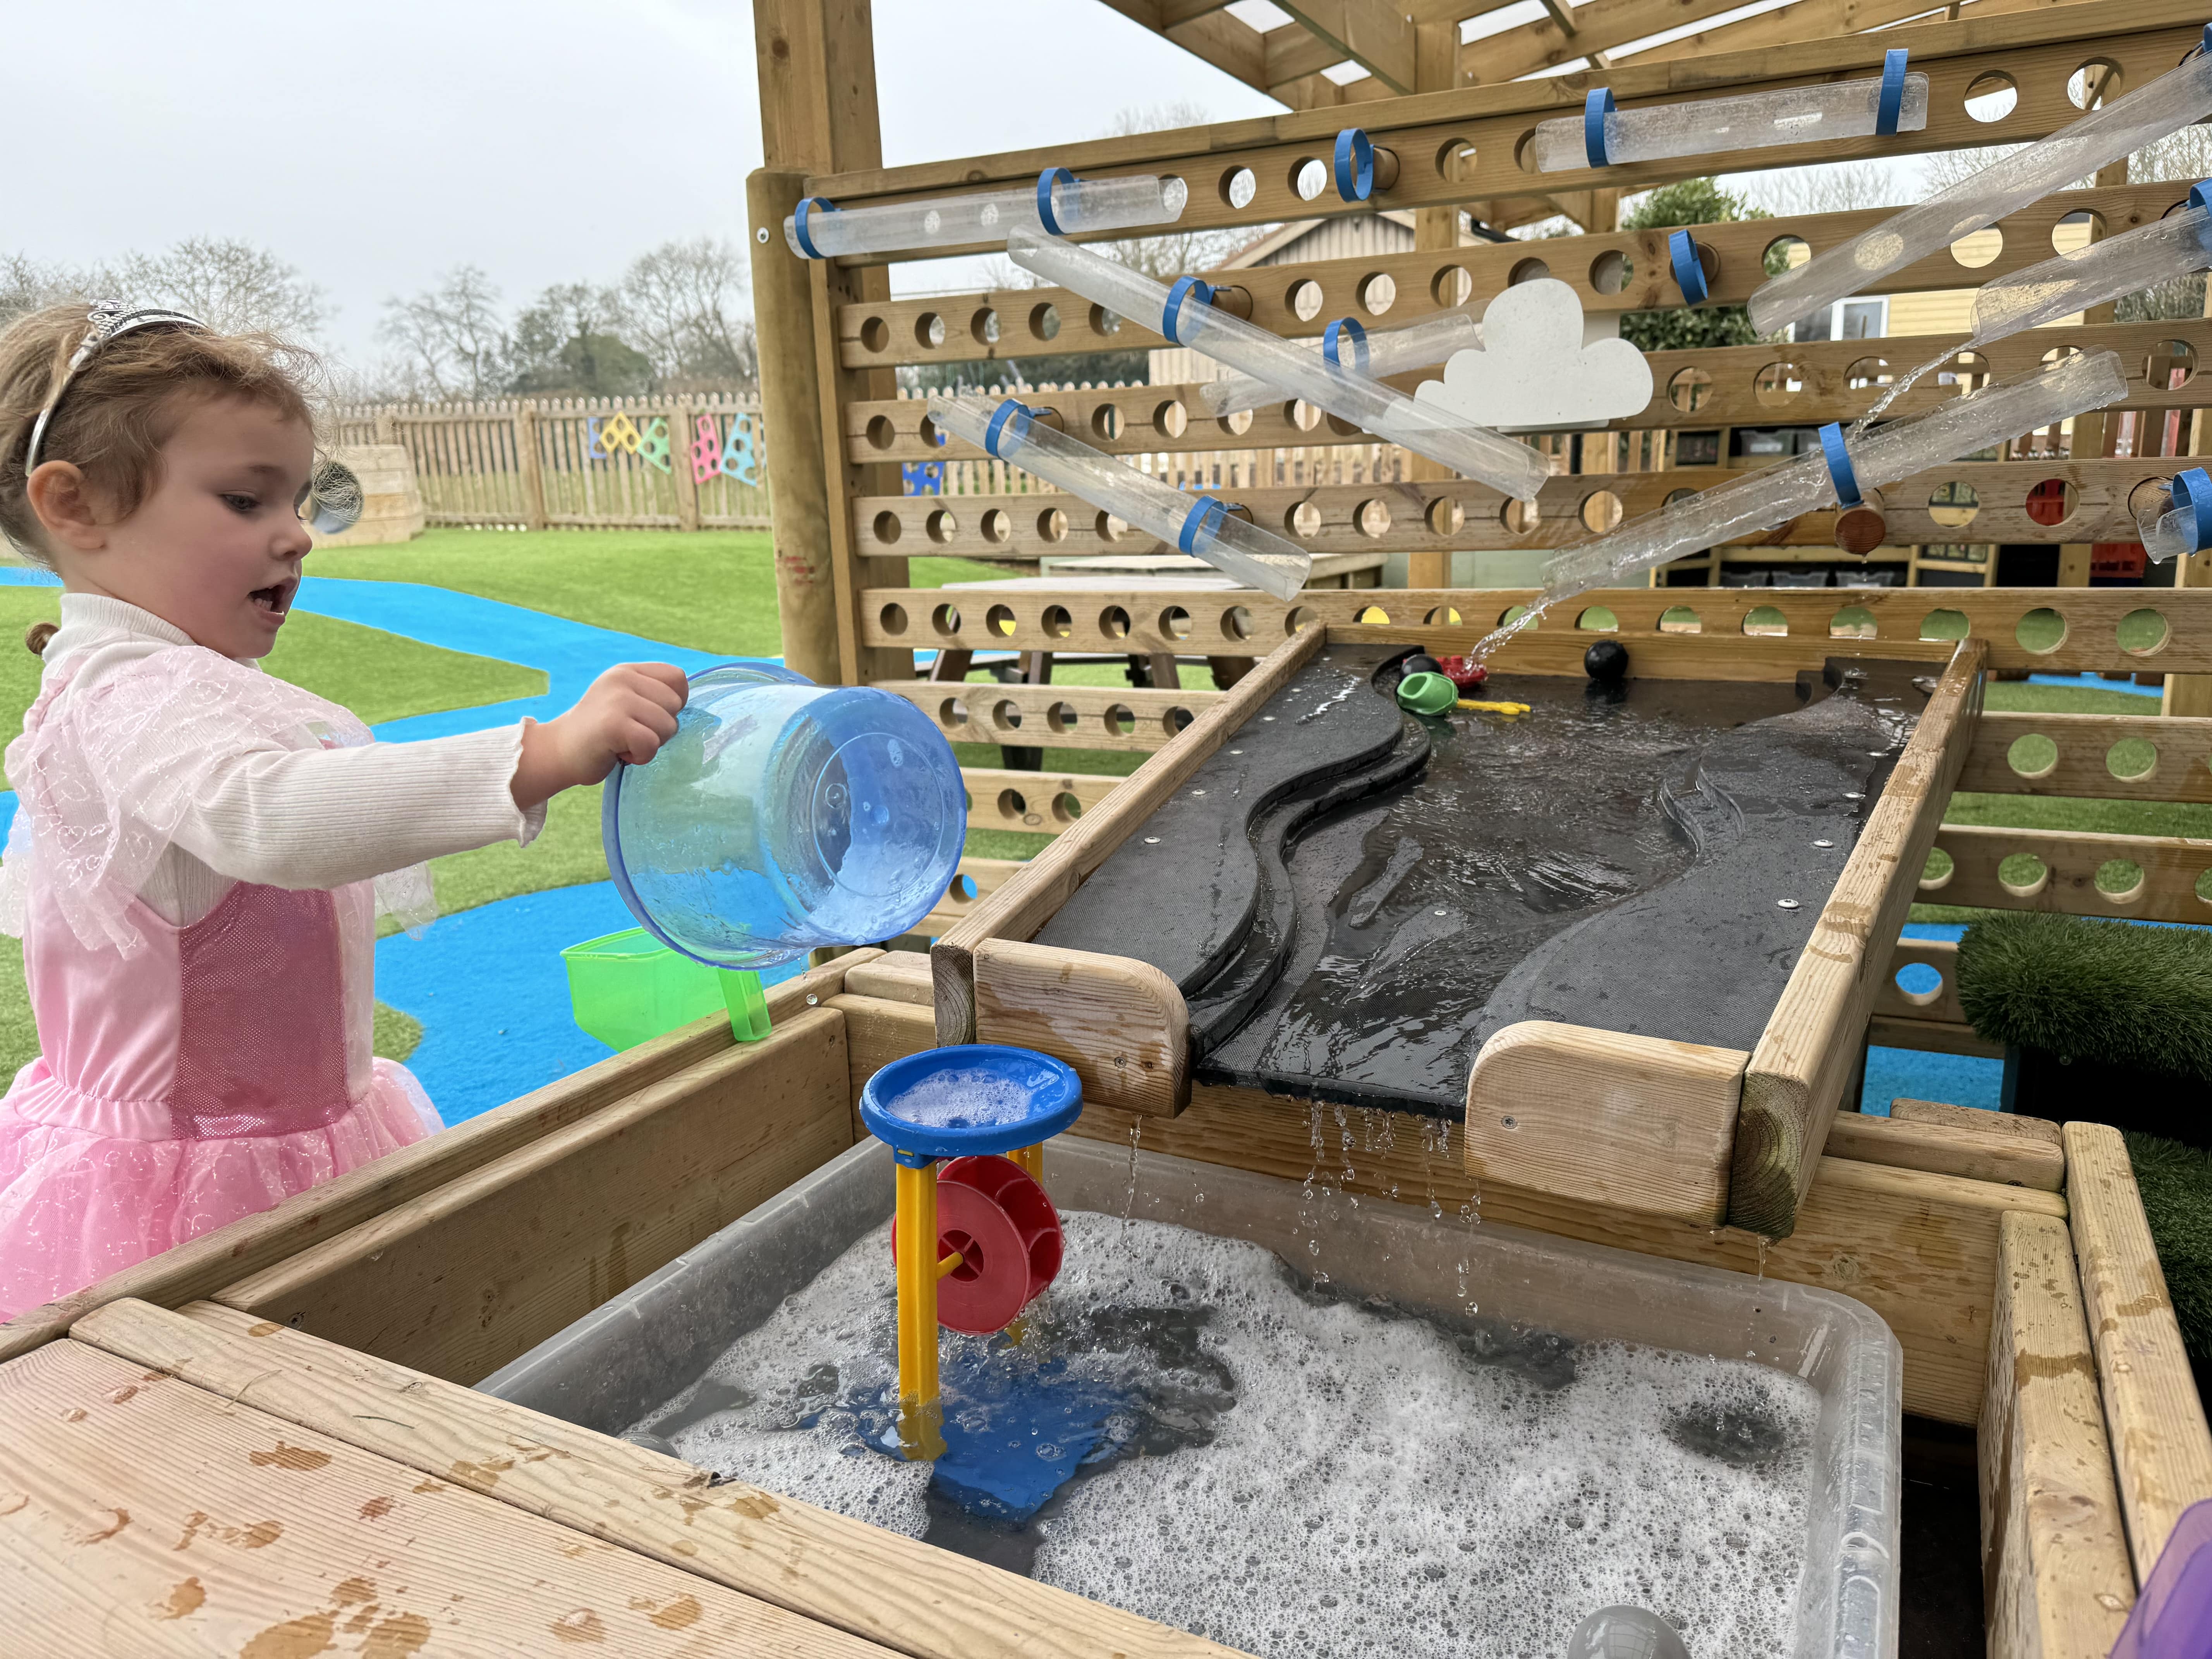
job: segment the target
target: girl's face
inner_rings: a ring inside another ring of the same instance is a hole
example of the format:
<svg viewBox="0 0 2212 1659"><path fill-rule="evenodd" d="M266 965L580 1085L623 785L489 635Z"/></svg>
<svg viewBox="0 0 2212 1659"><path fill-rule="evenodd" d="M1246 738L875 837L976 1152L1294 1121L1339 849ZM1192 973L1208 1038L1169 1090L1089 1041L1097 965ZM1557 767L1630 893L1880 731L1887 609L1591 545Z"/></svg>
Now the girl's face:
<svg viewBox="0 0 2212 1659"><path fill-rule="evenodd" d="M258 659L271 650L298 586L311 538L296 509L311 477L314 445L307 426L244 398L193 398L162 450L158 479L141 505L125 520L85 527L97 533L55 536L59 568L68 590L108 594L152 612L185 632L198 644L236 659Z"/></svg>

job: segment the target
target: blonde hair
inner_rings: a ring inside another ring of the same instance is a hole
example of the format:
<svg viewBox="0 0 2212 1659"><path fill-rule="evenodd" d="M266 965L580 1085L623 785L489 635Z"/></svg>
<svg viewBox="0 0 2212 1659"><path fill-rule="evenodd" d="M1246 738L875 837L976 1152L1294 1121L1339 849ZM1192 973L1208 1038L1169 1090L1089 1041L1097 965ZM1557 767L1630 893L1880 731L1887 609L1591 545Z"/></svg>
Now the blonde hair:
<svg viewBox="0 0 2212 1659"><path fill-rule="evenodd" d="M103 507L125 518L142 503L159 477L160 453L194 397L240 398L313 427L308 380L314 363L309 354L270 334L224 335L204 330L171 328L136 331L97 350L70 381L41 444L40 460L65 459L79 466ZM89 329L85 303L71 302L30 313L0 333L0 533L27 561L51 569L53 561L28 498L25 460L33 427Z"/></svg>

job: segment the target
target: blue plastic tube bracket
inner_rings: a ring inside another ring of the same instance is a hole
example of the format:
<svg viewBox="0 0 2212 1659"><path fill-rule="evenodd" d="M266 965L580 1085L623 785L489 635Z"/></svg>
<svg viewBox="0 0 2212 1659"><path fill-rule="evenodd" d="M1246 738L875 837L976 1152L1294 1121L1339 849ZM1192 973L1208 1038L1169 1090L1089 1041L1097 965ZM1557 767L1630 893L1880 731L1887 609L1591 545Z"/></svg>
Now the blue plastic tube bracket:
<svg viewBox="0 0 2212 1659"><path fill-rule="evenodd" d="M1357 127L1341 130L1336 137L1334 156L1334 179L1340 199L1348 202L1365 201L1372 195L1375 179L1375 149L1365 131Z"/></svg>
<svg viewBox="0 0 2212 1659"><path fill-rule="evenodd" d="M1901 113L1906 70L1909 53L1906 48L1890 48L1886 52L1877 105L1875 129L1877 136L1892 137L1896 135Z"/></svg>
<svg viewBox="0 0 2212 1659"><path fill-rule="evenodd" d="M1819 428L1819 436L1839 506L1847 510L1864 504L1856 477L1855 468L1846 446L1840 422L1831 422Z"/></svg>
<svg viewBox="0 0 2212 1659"><path fill-rule="evenodd" d="M1614 96L1608 88L1594 88L1587 94L1584 112L1584 132L1587 160L1591 168L1601 168L1610 165L1605 134L1604 116L1618 109Z"/></svg>
<svg viewBox="0 0 2212 1659"><path fill-rule="evenodd" d="M2189 513L2193 541L2192 552L2201 553L2212 544L2212 476L2203 468L2190 468L2174 476L2168 487L2173 506Z"/></svg>
<svg viewBox="0 0 2212 1659"><path fill-rule="evenodd" d="M1671 233L1668 239L1668 252L1672 269L1686 305L1693 307L1702 304L1709 298L1710 292L1698 246L1688 231L1678 229Z"/></svg>

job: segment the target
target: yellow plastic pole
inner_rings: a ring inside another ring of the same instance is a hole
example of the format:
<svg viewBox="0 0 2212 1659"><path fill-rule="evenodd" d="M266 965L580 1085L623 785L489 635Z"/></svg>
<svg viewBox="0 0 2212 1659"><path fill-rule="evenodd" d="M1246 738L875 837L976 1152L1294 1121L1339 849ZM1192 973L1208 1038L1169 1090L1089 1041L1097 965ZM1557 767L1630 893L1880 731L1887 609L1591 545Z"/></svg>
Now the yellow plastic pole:
<svg viewBox="0 0 2212 1659"><path fill-rule="evenodd" d="M937 1168L933 1161L914 1169L902 1162L896 1165L896 1211L900 1247L896 1267L902 1445L908 1459L931 1459L942 1454L937 1283L945 1270L938 1259Z"/></svg>
<svg viewBox="0 0 2212 1659"><path fill-rule="evenodd" d="M1043 1145L1038 1144L1017 1149L1006 1154L1042 1186L1043 1176Z"/></svg>

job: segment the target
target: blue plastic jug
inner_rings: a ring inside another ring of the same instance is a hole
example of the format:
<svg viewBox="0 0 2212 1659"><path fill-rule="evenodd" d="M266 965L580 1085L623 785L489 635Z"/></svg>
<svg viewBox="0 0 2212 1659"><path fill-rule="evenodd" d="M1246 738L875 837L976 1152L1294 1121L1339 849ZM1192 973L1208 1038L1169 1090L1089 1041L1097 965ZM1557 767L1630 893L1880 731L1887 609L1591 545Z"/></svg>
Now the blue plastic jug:
<svg viewBox="0 0 2212 1659"><path fill-rule="evenodd" d="M605 854L617 888L641 923L672 948L721 969L761 969L792 960L818 946L861 945L899 937L921 922L947 890L964 844L967 796L951 747L927 716L903 698L868 688L819 686L775 663L739 660L694 675L676 734L647 766L618 766L605 784L602 812Z"/></svg>

